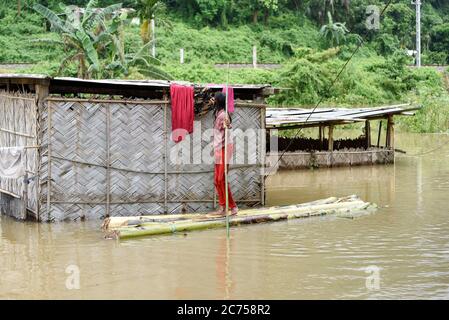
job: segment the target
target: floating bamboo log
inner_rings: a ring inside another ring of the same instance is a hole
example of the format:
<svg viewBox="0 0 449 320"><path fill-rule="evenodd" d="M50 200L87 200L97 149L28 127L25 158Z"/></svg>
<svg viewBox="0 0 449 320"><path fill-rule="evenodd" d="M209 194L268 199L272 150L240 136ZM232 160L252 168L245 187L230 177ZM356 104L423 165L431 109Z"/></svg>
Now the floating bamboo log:
<svg viewBox="0 0 449 320"><path fill-rule="evenodd" d="M272 222L291 219L296 219L326 215L334 215L346 218L353 218L370 212L376 209L376 205L360 200L356 195L343 198L330 198L312 202L288 206L280 206L245 210L241 210L238 215L230 218L230 226L234 227L242 225L259 223ZM227 225L225 217L218 217L208 214L184 214L182 215L169 215L129 217L114 217L108 218L104 221L103 226L107 238L115 238L122 239L190 231L217 228L223 228Z"/></svg>

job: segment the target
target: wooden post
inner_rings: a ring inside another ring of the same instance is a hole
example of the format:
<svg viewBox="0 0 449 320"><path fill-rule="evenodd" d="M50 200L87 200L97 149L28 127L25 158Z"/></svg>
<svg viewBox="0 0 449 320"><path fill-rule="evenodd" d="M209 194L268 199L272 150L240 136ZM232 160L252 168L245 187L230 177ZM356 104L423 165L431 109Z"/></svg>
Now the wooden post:
<svg viewBox="0 0 449 320"><path fill-rule="evenodd" d="M262 141L261 142L260 148L261 148L260 154L261 160L260 158L261 166L261 205L264 206L265 204L265 176L266 154L266 131L265 126L266 116L266 112L265 108L261 108L260 111L260 119L261 131L260 137Z"/></svg>
<svg viewBox="0 0 449 320"><path fill-rule="evenodd" d="M394 122L393 115L389 115L391 116L388 116L387 131L387 139L386 144L387 148L394 150Z"/></svg>
<svg viewBox="0 0 449 320"><path fill-rule="evenodd" d="M323 149L325 132L324 131L324 126L319 126L319 137L320 145L320 149Z"/></svg>
<svg viewBox="0 0 449 320"><path fill-rule="evenodd" d="M382 120L380 120L379 125L378 137L377 144L377 148L381 147L380 146L380 142L382 127Z"/></svg>
<svg viewBox="0 0 449 320"><path fill-rule="evenodd" d="M368 120L366 120L365 125L365 131L366 145L366 149L369 149L371 146L371 132L370 121Z"/></svg>
<svg viewBox="0 0 449 320"><path fill-rule="evenodd" d="M167 93L164 93L164 100L167 100L166 101L163 106L164 112L164 125L163 123L164 129L164 210L167 215L168 213L168 151L169 153L168 146L169 141L168 136L168 126L167 121L169 104L168 97Z"/></svg>
<svg viewBox="0 0 449 320"><path fill-rule="evenodd" d="M28 197L28 183L29 185L28 178L28 172L26 172L24 178L23 182L24 186L23 191L23 204L22 219L24 219L24 221L27 217Z"/></svg>
<svg viewBox="0 0 449 320"><path fill-rule="evenodd" d="M36 125L35 134L35 139L34 144L39 147L35 149L36 154L35 159L35 176L34 180L36 196L36 206L35 210L36 214L36 219L39 223L41 221L40 212L40 167L41 151L40 147L42 143L39 136L39 127L40 126ZM44 110L44 106L45 100L49 94L49 84L45 84L41 85L35 85L36 101L36 113L37 117L36 122L40 121L39 119L42 111ZM50 129L48 132L48 142L50 142ZM50 104L50 102L47 103Z"/></svg>
<svg viewBox="0 0 449 320"><path fill-rule="evenodd" d="M48 173L47 174L47 220L51 222L51 188L52 166L51 149L52 143L51 145L52 129L52 103L50 100L47 104L47 137L48 141L47 148L47 157L48 161L47 168Z"/></svg>
<svg viewBox="0 0 449 320"><path fill-rule="evenodd" d="M329 137L328 144L328 151L332 152L333 151L334 143L333 133L334 127L335 126L331 125L329 127L328 139Z"/></svg>
<svg viewBox="0 0 449 320"><path fill-rule="evenodd" d="M111 137L111 111L110 109L111 105L107 103L106 108L106 163L107 169L106 178L106 217L110 217L110 213L111 191Z"/></svg>

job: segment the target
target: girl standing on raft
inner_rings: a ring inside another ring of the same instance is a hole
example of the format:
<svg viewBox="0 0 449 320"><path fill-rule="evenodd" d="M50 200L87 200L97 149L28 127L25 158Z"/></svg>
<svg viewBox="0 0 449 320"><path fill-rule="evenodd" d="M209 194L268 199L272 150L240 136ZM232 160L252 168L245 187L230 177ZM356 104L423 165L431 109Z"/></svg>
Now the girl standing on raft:
<svg viewBox="0 0 449 320"><path fill-rule="evenodd" d="M215 168L215 175L214 182L219 201L219 208L215 215L226 215L225 209L226 205L225 166L225 128L231 128L232 119L228 113L226 116L226 95L223 93L217 93L215 96L214 107L215 105L214 116L215 119L214 124L214 146ZM233 199L233 197L228 183L228 203L231 210L231 215L236 215L238 212L238 208ZM228 139L226 163L229 169L229 163L232 157L234 146L230 138L228 129Z"/></svg>

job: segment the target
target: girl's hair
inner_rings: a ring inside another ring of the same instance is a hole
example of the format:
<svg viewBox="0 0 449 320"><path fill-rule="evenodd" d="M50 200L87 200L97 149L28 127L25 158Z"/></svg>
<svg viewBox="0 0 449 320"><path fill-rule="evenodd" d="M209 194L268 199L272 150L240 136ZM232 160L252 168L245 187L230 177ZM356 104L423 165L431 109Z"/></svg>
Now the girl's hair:
<svg viewBox="0 0 449 320"><path fill-rule="evenodd" d="M214 114L214 118L216 118L220 110L225 110L226 108L226 94L220 92L215 94L215 99ZM228 116L229 118L231 123L232 123L232 119L228 112Z"/></svg>

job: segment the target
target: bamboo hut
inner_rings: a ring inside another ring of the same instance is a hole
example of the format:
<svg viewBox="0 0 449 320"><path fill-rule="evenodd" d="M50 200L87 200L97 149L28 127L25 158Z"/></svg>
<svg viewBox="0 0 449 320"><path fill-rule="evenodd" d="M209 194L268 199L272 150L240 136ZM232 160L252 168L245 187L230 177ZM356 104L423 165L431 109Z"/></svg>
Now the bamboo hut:
<svg viewBox="0 0 449 320"><path fill-rule="evenodd" d="M420 107L407 104L401 104L374 108L323 108L309 109L297 108L267 109L266 120L266 128L270 136L276 135L276 139L267 139L268 146L267 163L273 165L273 160L280 169L297 169L381 164L389 164L394 163L395 156L394 127L394 116L412 116ZM362 133L358 138L335 139L335 130L339 127L356 123L364 124ZM306 128L316 129L317 137L304 137L288 138L278 137L277 132L285 130L296 130ZM371 122L377 119L380 125L374 138ZM381 137L383 126L386 130L385 137ZM276 147L269 145L273 140L277 143Z"/></svg>
<svg viewBox="0 0 449 320"><path fill-rule="evenodd" d="M213 164L196 163L185 165L174 164L168 160L170 151L175 143L170 139L171 123L170 82L152 81L85 80L69 78L52 78L34 75L2 75L0 77L0 146L2 150L21 149L20 164L16 169L16 176L0 179L0 197L2 213L21 219L32 219L38 221L69 221L83 219L97 219L109 217L156 214L176 214L186 212L205 212L213 210L217 201L213 181ZM265 160L265 141L255 153L254 163L246 165L231 165L230 172L235 198L242 207L264 205L264 177L261 173ZM234 87L236 105L233 127L237 129L265 129L265 116L264 97L271 92L267 86L239 85ZM195 118L201 125L201 131L211 128L213 119L210 111ZM190 141L191 145L203 147L206 142ZM195 91L203 90L204 86L195 85Z"/></svg>

